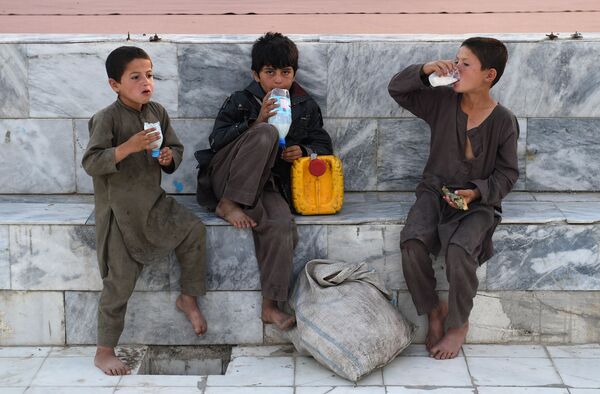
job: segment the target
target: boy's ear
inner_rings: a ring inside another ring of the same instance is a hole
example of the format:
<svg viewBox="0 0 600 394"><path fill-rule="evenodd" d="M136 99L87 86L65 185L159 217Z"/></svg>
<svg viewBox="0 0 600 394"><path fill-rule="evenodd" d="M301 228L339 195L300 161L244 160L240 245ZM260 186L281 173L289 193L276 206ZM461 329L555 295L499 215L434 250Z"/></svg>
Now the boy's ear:
<svg viewBox="0 0 600 394"><path fill-rule="evenodd" d="M113 91L118 94L119 93L119 89L120 83L115 80L111 78L109 78L108 82Z"/></svg>
<svg viewBox="0 0 600 394"><path fill-rule="evenodd" d="M257 71L252 70L252 76L255 81L258 82L260 81L259 75L255 72Z"/></svg>
<svg viewBox="0 0 600 394"><path fill-rule="evenodd" d="M491 68L487 70L487 73L485 78L486 82L494 83L493 82L497 75L497 71L495 68Z"/></svg>

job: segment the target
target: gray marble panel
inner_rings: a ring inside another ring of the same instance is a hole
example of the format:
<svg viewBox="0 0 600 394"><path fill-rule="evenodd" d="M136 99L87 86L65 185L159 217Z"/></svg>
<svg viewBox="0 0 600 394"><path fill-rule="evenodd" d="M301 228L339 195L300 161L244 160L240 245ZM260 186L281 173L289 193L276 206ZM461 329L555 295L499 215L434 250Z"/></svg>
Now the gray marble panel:
<svg viewBox="0 0 600 394"><path fill-rule="evenodd" d="M30 105L30 113L32 117L66 117L87 118L116 100L116 95L109 86L105 68L105 60L109 53L121 45L132 45L128 42L114 43L82 43L58 45L36 44L28 45ZM175 44L142 42L134 44L146 50L153 62L155 89L153 100L161 103L174 118L177 114L178 106L178 97L177 49Z"/></svg>
<svg viewBox="0 0 600 394"><path fill-rule="evenodd" d="M420 180L429 155L429 145L430 131L428 125L420 119L391 119L379 121L379 133L377 163L378 190L384 191L388 190L397 191L401 190L408 191L413 191Z"/></svg>
<svg viewBox="0 0 600 394"><path fill-rule="evenodd" d="M520 117L540 117L544 116L567 117L589 117L600 116L600 97L596 92L596 88L600 83L600 75L588 71L594 69L600 49L600 42L558 40L533 43L508 43L509 59L503 76L491 92L499 101Z"/></svg>
<svg viewBox="0 0 600 394"><path fill-rule="evenodd" d="M527 189L543 191L547 190L600 191L600 163L597 159L600 155L600 143L597 136L600 125L600 119L575 119L537 118L528 120L527 165Z"/></svg>
<svg viewBox="0 0 600 394"><path fill-rule="evenodd" d="M197 337L183 313L176 309L175 304L178 292L134 292L129 301L123 334L119 343L138 343L164 345L234 344L260 344L263 340L263 327L260 317L260 293L239 291L233 292L208 292L205 297L199 297L199 306L207 319L208 331L203 337ZM83 344L96 344L97 308L99 293L93 292L65 292L66 340L68 345Z"/></svg>
<svg viewBox="0 0 600 394"><path fill-rule="evenodd" d="M84 224L95 207L90 203L67 203L63 204L50 202L42 203L0 202L0 224L13 224L17 225L30 224Z"/></svg>
<svg viewBox="0 0 600 394"><path fill-rule="evenodd" d="M596 192L547 192L545 193L532 193L536 201L546 201L562 203L569 202L600 202L600 193Z"/></svg>
<svg viewBox="0 0 600 394"><path fill-rule="evenodd" d="M565 221L565 216L558 208L556 204L551 202L509 201L502 204L503 210L502 223L506 224L531 223L540 224Z"/></svg>
<svg viewBox="0 0 600 394"><path fill-rule="evenodd" d="M290 287L292 288L298 276L308 261L315 259L323 259L328 258L328 235L327 226L306 225L304 226L298 226L298 235L299 239L294 252L292 278L290 282Z"/></svg>
<svg viewBox="0 0 600 394"><path fill-rule="evenodd" d="M600 292L596 291L591 292L585 291L570 292L556 291L535 292L541 306L540 320L541 324L541 341L547 343L567 343L571 344L582 343L598 343L600 339L600 307Z"/></svg>
<svg viewBox="0 0 600 394"><path fill-rule="evenodd" d="M526 190L526 165L527 143L527 119L523 118L519 118L518 121L520 132L518 140L517 155L518 153L518 161L519 177L513 188L513 191L519 191Z"/></svg>
<svg viewBox="0 0 600 394"><path fill-rule="evenodd" d="M389 96L387 87L392 77L407 66L414 63L422 63L433 60L454 58L460 43L414 43L353 42L355 43L341 43L329 46L328 59L327 100L329 117L383 117L412 116L406 111L402 110L394 100Z"/></svg>
<svg viewBox="0 0 600 394"><path fill-rule="evenodd" d="M600 223L600 202L596 201L587 201L585 202L577 202L557 203L558 209L566 216L567 223L574 224L585 224Z"/></svg>
<svg viewBox="0 0 600 394"><path fill-rule="evenodd" d="M576 226L562 225L530 226L522 225L512 225L510 226L499 226L494 236L496 254L487 264L488 290L600 290L600 225L580 225Z"/></svg>
<svg viewBox="0 0 600 394"><path fill-rule="evenodd" d="M355 191L376 190L377 182L376 168L377 152L377 121L369 119L327 119L325 122L325 128L331 136L333 142L334 152L342 160L344 175L344 185L345 191Z"/></svg>
<svg viewBox="0 0 600 394"><path fill-rule="evenodd" d="M0 289L10 289L10 280L9 241L9 226L4 225L0 225Z"/></svg>
<svg viewBox="0 0 600 394"><path fill-rule="evenodd" d="M11 291L0 291L0 335L0 346L29 346L64 345L65 331L65 324L63 298L63 292L33 292Z"/></svg>
<svg viewBox="0 0 600 394"><path fill-rule="evenodd" d="M92 177L87 174L84 169L81 162L89 141L88 119L74 119L75 137L75 155L76 181L77 193L88 193L93 194L94 190L93 189Z"/></svg>
<svg viewBox="0 0 600 394"><path fill-rule="evenodd" d="M26 118L29 114L29 101L27 81L27 60L26 49L24 45L15 45L5 44L0 46L0 117L15 118Z"/></svg>
<svg viewBox="0 0 600 394"><path fill-rule="evenodd" d="M299 65L296 80L315 100L319 106L324 117L328 115L327 89L328 85L328 64L327 60L329 44L304 42L306 43L297 43L299 54Z"/></svg>
<svg viewBox="0 0 600 394"><path fill-rule="evenodd" d="M174 130L184 147L184 151L183 160L177 170L172 174L162 174L162 187L168 193L186 193L195 194L197 183L197 162L193 155L196 150L209 148L208 138L212 130L214 120L210 119L177 119L172 121Z"/></svg>
<svg viewBox="0 0 600 394"><path fill-rule="evenodd" d="M0 155L3 160L3 170L0 174L0 193L73 193L75 189L75 176L73 134L73 128L71 120L50 120L16 119L14 120L0 120L0 137L3 142L0 146Z"/></svg>

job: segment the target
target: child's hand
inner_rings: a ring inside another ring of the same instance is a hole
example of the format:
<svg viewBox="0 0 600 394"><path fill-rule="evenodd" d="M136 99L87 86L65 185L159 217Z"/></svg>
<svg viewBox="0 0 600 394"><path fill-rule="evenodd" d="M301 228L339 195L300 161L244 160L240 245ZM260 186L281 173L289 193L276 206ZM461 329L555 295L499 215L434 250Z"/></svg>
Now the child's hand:
<svg viewBox="0 0 600 394"><path fill-rule="evenodd" d="M260 112L257 119L256 118L256 123L267 122L269 118L275 115L276 113L275 109L280 106L276 103L276 99L270 97L270 94L266 94L264 98L262 103Z"/></svg>
<svg viewBox="0 0 600 394"><path fill-rule="evenodd" d="M468 207L471 202L476 200L480 198L481 196L479 189L464 189L462 190L458 190L454 191L455 194L461 196L464 200ZM448 197L443 195L443 198L451 207L457 209L461 209Z"/></svg>
<svg viewBox="0 0 600 394"><path fill-rule="evenodd" d="M135 134L126 142L129 146L131 153L139 152L145 150L151 150L151 144L161 138L158 133L154 133L155 128L148 128L150 129L143 130Z"/></svg>
<svg viewBox="0 0 600 394"><path fill-rule="evenodd" d="M165 147L160 150L160 154L158 158L158 161L161 166L167 167L171 165L173 161L173 158L171 148L167 147Z"/></svg>
<svg viewBox="0 0 600 394"><path fill-rule="evenodd" d="M284 149L281 156L282 159L290 163L299 158L302 157L302 151L299 145L294 145Z"/></svg>
<svg viewBox="0 0 600 394"><path fill-rule="evenodd" d="M445 76L452 72L456 67L455 63L450 60L439 60L433 61L425 64L422 68L425 75L429 75L435 73L441 76Z"/></svg>

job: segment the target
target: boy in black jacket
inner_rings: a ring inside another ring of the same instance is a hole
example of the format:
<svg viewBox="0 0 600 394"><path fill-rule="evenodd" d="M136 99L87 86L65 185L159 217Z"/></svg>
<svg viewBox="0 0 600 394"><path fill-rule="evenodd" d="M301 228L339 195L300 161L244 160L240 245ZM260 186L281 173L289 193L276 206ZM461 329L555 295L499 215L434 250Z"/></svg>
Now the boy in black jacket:
<svg viewBox="0 0 600 394"><path fill-rule="evenodd" d="M267 33L256 41L252 49L252 72L254 80L242 91L235 91L224 103L216 119L214 127L209 139L211 150L214 154L206 169L201 166L198 181L198 200L200 204L215 210L216 214L237 228L252 228L256 253L260 271L263 300L262 307L262 318L265 323L272 323L284 331L295 325L295 318L279 310L276 302L287 300L294 248L297 242L297 230L291 210L290 174L291 162L303 156L307 156L314 152L321 155L332 154L331 138L324 129L320 108L311 96L294 80L298 66L298 51L296 45L288 38L279 33ZM276 113L277 104L268 95L273 88L289 89L290 93L292 113L292 123L287 136L285 150L278 147L278 132L267 120Z"/></svg>

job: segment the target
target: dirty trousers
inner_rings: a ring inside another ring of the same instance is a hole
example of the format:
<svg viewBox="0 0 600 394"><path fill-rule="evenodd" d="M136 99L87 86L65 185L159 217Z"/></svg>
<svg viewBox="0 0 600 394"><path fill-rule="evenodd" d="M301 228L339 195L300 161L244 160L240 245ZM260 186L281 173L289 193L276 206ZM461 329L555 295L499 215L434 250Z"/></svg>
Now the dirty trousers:
<svg viewBox="0 0 600 394"><path fill-rule="evenodd" d="M226 198L239 204L247 215L258 224L252 230L256 256L259 265L262 294L264 298L279 301L287 300L292 267L293 253L298 237L295 221L288 204L282 196L274 182L271 171L278 154L278 132L272 125L261 123L247 130L235 140L217 152L209 166L209 171L212 188L217 199Z"/></svg>
<svg viewBox="0 0 600 394"><path fill-rule="evenodd" d="M98 310L98 327L97 342L98 346L111 347L116 346L123 330L126 311L128 301L135 287L136 282L144 266L130 256L124 243L123 238L114 218L112 218L108 237L109 237L106 265L100 267L103 283ZM205 242L205 228L202 223L198 223L175 249L175 255L180 263L181 271L180 285L182 294L194 296L204 295L206 291L206 263L204 246Z"/></svg>

